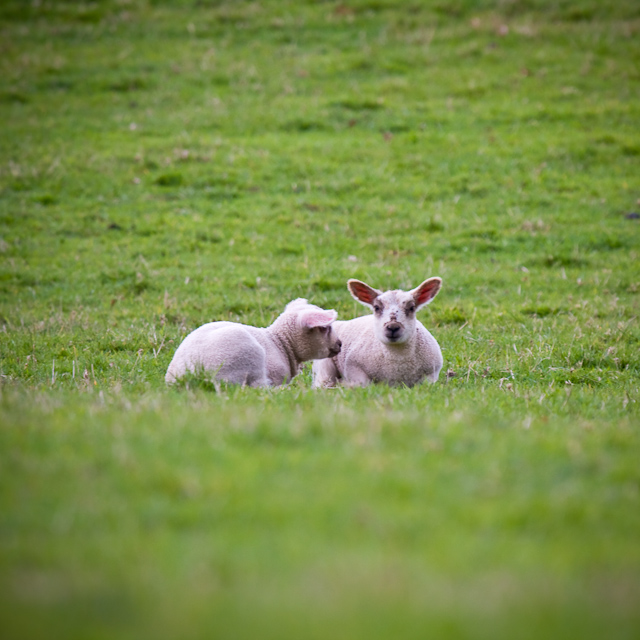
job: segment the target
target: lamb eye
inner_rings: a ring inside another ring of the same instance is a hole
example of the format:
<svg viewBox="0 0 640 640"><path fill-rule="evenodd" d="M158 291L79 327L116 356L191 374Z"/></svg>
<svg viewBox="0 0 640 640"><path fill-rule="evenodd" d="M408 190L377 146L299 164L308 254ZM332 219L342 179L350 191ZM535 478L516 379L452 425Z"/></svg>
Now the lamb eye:
<svg viewBox="0 0 640 640"><path fill-rule="evenodd" d="M383 308L379 305L374 305L374 311L377 313L381 313L382 309Z"/></svg>
<svg viewBox="0 0 640 640"><path fill-rule="evenodd" d="M407 312L411 312L415 311L415 305L411 304L406 307Z"/></svg>

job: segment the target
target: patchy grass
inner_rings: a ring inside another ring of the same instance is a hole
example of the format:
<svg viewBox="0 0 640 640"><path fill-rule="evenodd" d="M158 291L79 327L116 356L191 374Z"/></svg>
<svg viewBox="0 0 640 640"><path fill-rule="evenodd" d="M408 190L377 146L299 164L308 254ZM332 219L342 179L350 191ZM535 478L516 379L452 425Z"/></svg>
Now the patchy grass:
<svg viewBox="0 0 640 640"><path fill-rule="evenodd" d="M640 12L634 3L486 2L411 3L363 0L348 2L8 2L0 6L0 118L0 218L0 626L7 637L321 637L368 638L441 636L455 638L636 637L640 630L640 473L638 469L639 309L638 77ZM309 368L285 390L214 389L198 380L167 390L162 380L173 351L186 333L207 320L227 319L265 326L295 297L304 296L349 318L364 312L347 294L346 279L357 277L379 288L414 286L432 274L443 277L444 289L421 317L442 345L446 368L435 387L311 392Z"/></svg>

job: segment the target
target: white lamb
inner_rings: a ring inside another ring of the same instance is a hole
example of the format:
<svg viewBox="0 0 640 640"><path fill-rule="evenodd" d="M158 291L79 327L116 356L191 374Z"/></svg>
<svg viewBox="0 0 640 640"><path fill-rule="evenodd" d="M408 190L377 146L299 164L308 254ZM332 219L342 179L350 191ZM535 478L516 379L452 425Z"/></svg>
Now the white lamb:
<svg viewBox="0 0 640 640"><path fill-rule="evenodd" d="M416 317L416 312L436 296L442 284L441 278L431 277L411 291L394 290L383 293L358 280L350 279L347 285L351 294L355 299L373 310L374 314L347 321L339 321L332 325L343 345L339 354L330 358L315 361L313 365L313 387L334 387L340 379L347 386L365 386L373 382L383 382L392 385L416 385L425 379L432 383L437 381L443 362L440 347L435 339Z"/></svg>
<svg viewBox="0 0 640 640"><path fill-rule="evenodd" d="M302 362L314 359L332 357L339 353L341 344L332 328L338 312L331 310L324 310L300 298L289 303L282 314L269 327L261 328L225 321L208 323L191 332L179 346L169 366L165 379L167 383L175 382L187 373L203 373L209 377L233 383L257 387L286 384L299 372Z"/></svg>

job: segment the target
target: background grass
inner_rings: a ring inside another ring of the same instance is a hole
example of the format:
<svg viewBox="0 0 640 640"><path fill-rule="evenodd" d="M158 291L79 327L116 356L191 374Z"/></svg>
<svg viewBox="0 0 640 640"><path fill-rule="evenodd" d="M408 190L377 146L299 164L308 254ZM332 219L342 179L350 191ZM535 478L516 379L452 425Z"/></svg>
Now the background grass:
<svg viewBox="0 0 640 640"><path fill-rule="evenodd" d="M124 638L200 637L485 638L541 637L634 638L640 633L640 491L638 263L640 5L636 2L503 1L395 2L390 0L312 1L4 1L0 6L0 455L0 627L5 637ZM356 276L379 288L410 288L433 274L444 278L443 291L420 317L442 345L446 365L437 385L410 389L373 388L311 392L308 369L285 390L211 389L194 379L180 389L164 389L164 373L178 343L191 329L216 318L266 326L293 297L304 296L349 318L365 312L347 294L346 279Z"/></svg>

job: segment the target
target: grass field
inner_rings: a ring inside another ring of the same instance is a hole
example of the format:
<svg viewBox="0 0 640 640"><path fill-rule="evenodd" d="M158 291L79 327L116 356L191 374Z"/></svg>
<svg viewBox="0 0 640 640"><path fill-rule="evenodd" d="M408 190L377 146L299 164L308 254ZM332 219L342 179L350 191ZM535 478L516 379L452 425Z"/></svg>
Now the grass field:
<svg viewBox="0 0 640 640"><path fill-rule="evenodd" d="M3 0L0 11L0 636L15 639L310 638L591 638L640 638L640 220L640 3L587 0L315 1ZM378 288L409 288L434 275L443 277L443 291L419 317L439 341L446 363L436 386L311 391L309 367L285 389L257 390L228 387L218 391L194 379L177 389L165 389L164 372L181 338L202 323L223 318L266 327L295 296L338 311L343 320L365 313L345 289L348 277L359 278Z"/></svg>

